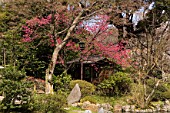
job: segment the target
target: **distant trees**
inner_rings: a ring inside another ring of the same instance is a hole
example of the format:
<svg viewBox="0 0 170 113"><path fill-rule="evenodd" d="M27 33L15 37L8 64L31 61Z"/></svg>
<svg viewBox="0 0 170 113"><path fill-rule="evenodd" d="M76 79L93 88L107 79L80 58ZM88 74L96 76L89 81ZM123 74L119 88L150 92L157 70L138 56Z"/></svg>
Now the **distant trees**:
<svg viewBox="0 0 170 113"><path fill-rule="evenodd" d="M135 78L138 82L138 83L143 85L143 92L144 90L143 97L143 103L139 105L139 106L143 108L147 106L152 99L152 95L153 96L156 89L161 81L161 77L163 81L166 76L167 78L166 73L169 69L168 56L166 52L169 50L170 42L170 37L169 39L170 33L170 24L168 12L170 11L164 2L161 2L155 1L153 8L154 9L146 9L146 14L144 11L143 20L139 21L136 27L136 29L131 36L130 40L132 40L129 42L132 52L132 64L137 74L138 72L138 77ZM147 93L146 82L147 78L152 79L159 78L156 82L155 86L151 92Z"/></svg>

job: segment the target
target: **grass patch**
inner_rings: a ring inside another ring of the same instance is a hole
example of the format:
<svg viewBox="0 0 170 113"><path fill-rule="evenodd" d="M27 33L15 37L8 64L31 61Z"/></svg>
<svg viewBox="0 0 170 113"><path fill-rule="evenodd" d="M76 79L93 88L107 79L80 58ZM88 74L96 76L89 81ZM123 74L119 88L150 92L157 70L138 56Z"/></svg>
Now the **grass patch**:
<svg viewBox="0 0 170 113"><path fill-rule="evenodd" d="M155 106L158 105L163 105L165 103L162 101L154 101L156 102L151 102L151 104Z"/></svg>
<svg viewBox="0 0 170 113"><path fill-rule="evenodd" d="M104 103L108 103L113 106L116 104L125 105L127 104L127 99L132 98L129 96L115 97L101 96L96 95L92 95L91 98L94 98L97 102L97 103L101 104Z"/></svg>
<svg viewBox="0 0 170 113"><path fill-rule="evenodd" d="M76 113L77 110L77 112L80 111L84 111L79 107L74 107L70 106L68 111L67 109L66 112L67 113Z"/></svg>

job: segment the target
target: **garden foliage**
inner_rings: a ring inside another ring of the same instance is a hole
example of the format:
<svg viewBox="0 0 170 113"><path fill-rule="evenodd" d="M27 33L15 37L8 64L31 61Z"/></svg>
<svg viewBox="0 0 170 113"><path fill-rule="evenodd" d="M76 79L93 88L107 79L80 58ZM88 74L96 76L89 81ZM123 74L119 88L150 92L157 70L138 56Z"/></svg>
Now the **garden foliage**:
<svg viewBox="0 0 170 113"><path fill-rule="evenodd" d="M54 86L54 90L59 91L65 91L65 92L69 90L69 86L71 79L72 81L71 75L67 74L67 73L65 70L62 74L57 76L53 77Z"/></svg>
<svg viewBox="0 0 170 113"><path fill-rule="evenodd" d="M130 90L130 84L132 81L130 77L129 77L127 73L119 72L116 73L108 77L108 79L103 80L97 87L98 91L103 95L110 95L108 96L114 95L118 95L116 96L120 95L120 96L129 92Z"/></svg>
<svg viewBox="0 0 170 113"><path fill-rule="evenodd" d="M65 112L61 109L65 106L66 106L66 95L60 94L56 94L50 95L52 94L46 95L47 94L44 94L40 95L34 95L33 99L34 111L36 111L44 113L63 113Z"/></svg>
<svg viewBox="0 0 170 113"><path fill-rule="evenodd" d="M0 104L0 110L3 111L7 112L12 111L19 111L23 110L28 111L26 110L31 110L31 106L30 103L32 94L31 90L32 91L31 87L32 87L31 83L25 79L25 72L22 70L18 70L17 68L13 67L6 67L1 73L2 77L0 83L0 90L2 95L3 93L4 98Z"/></svg>

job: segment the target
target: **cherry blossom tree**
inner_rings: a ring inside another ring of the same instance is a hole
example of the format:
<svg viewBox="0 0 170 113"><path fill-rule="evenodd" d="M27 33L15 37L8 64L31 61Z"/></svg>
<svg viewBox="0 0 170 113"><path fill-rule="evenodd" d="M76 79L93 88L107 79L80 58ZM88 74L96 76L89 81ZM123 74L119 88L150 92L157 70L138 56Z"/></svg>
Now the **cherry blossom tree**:
<svg viewBox="0 0 170 113"><path fill-rule="evenodd" d="M60 51L68 42L71 38L72 33L74 33L75 29L79 22L88 18L97 13L102 13L103 8L99 7L100 8L93 7L96 6L101 6L99 5L105 6L106 3L104 2L95 2L90 5L92 6L83 7L79 3L79 6L74 5L76 6L70 10L66 10L68 9L61 4L57 3L56 3L58 7L52 7L55 2L51 3L51 10L48 15L40 17L35 17L32 19L27 21L25 26L23 26L23 31L24 33L23 38L23 42L29 42L37 40L40 40L39 44L46 43L54 47L54 49L53 53L51 57L51 60L47 69L46 70L46 93L49 94L49 93L52 94L53 92L52 77L54 70L58 57L58 55Z"/></svg>
<svg viewBox="0 0 170 113"><path fill-rule="evenodd" d="M23 26L23 37L22 41L24 42L28 42L39 41L38 45L44 44L48 44L50 46L54 48L53 53L51 57L51 60L47 69L46 70L46 94L51 94L53 93L53 89L52 78L56 64L59 59L63 62L61 57L59 57L59 52L66 47L75 51L79 50L75 43L70 40L76 37L80 41L84 41L86 44L86 49L82 51L82 55L83 53L85 58L90 55L95 55L95 54L106 57L112 59L119 64L123 65L127 65L128 51L130 50L126 50L124 44L126 42L120 41L116 44L112 42L103 41L107 39L107 37L113 33L112 30L109 30L109 25L108 20L110 19L106 14L106 10L104 9L108 7L107 2L97 2L91 3L91 5L86 7L82 7L79 3L79 6L75 6L68 10L67 8L60 4L57 4L59 8L52 8L50 12L44 16L38 16L33 18L29 20L27 20L26 25ZM93 18L97 16L100 20L93 25L84 24L83 22L87 21L88 20Z"/></svg>

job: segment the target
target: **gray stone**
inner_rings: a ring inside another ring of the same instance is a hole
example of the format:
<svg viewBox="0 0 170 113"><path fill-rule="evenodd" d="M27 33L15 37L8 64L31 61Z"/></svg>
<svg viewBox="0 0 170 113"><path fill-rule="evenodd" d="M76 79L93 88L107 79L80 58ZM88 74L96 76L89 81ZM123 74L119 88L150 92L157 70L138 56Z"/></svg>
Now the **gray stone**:
<svg viewBox="0 0 170 113"><path fill-rule="evenodd" d="M170 112L170 105L168 106L167 107L167 111Z"/></svg>
<svg viewBox="0 0 170 113"><path fill-rule="evenodd" d="M142 110L139 111L142 113L144 113L146 111L142 109Z"/></svg>
<svg viewBox="0 0 170 113"><path fill-rule="evenodd" d="M140 110L136 109L135 108L135 112L140 112Z"/></svg>
<svg viewBox="0 0 170 113"><path fill-rule="evenodd" d="M92 113L92 111L90 110L85 110L84 113Z"/></svg>
<svg viewBox="0 0 170 113"><path fill-rule="evenodd" d="M84 103L83 101L82 107L80 108L85 109L91 104L89 101L85 101Z"/></svg>
<svg viewBox="0 0 170 113"><path fill-rule="evenodd" d="M78 103L75 103L71 104L71 106L76 107L78 106Z"/></svg>
<svg viewBox="0 0 170 113"><path fill-rule="evenodd" d="M111 111L103 109L103 107L101 107L98 111L98 113L113 113Z"/></svg>
<svg viewBox="0 0 170 113"><path fill-rule="evenodd" d="M79 101L81 97L81 93L80 88L78 84L76 84L72 90L67 98L67 101L68 105L72 105L71 104Z"/></svg>
<svg viewBox="0 0 170 113"><path fill-rule="evenodd" d="M102 106L98 111L98 113L104 113L104 110Z"/></svg>
<svg viewBox="0 0 170 113"><path fill-rule="evenodd" d="M158 105L160 104L156 105L156 111L160 111L161 109L160 105Z"/></svg>
<svg viewBox="0 0 170 113"><path fill-rule="evenodd" d="M155 113L157 110L156 109L152 109L153 113Z"/></svg>
<svg viewBox="0 0 170 113"><path fill-rule="evenodd" d="M104 110L110 110L114 108L108 103L103 103L102 105L101 103L101 108L102 106Z"/></svg>
<svg viewBox="0 0 170 113"><path fill-rule="evenodd" d="M3 69L5 67L1 66L0 65L0 69Z"/></svg>
<svg viewBox="0 0 170 113"><path fill-rule="evenodd" d="M0 100L1 102L4 98L4 96L0 96Z"/></svg>
<svg viewBox="0 0 170 113"><path fill-rule="evenodd" d="M152 113L154 111L151 109L146 109L145 111L148 113Z"/></svg>
<svg viewBox="0 0 170 113"><path fill-rule="evenodd" d="M99 109L101 106L101 105L97 103L96 105Z"/></svg>
<svg viewBox="0 0 170 113"><path fill-rule="evenodd" d="M167 106L164 105L161 110L162 111L167 112Z"/></svg>
<svg viewBox="0 0 170 113"><path fill-rule="evenodd" d="M122 106L120 105L115 105L113 110L115 111L113 112L121 112L122 110Z"/></svg>
<svg viewBox="0 0 170 113"><path fill-rule="evenodd" d="M19 105L23 102L20 100L16 100L15 99L14 104Z"/></svg>
<svg viewBox="0 0 170 113"><path fill-rule="evenodd" d="M123 106L123 111L128 112L132 111L130 109L131 106L129 105L124 105L126 106Z"/></svg>
<svg viewBox="0 0 170 113"><path fill-rule="evenodd" d="M78 110L72 110L71 113L84 113L84 111Z"/></svg>
<svg viewBox="0 0 170 113"><path fill-rule="evenodd" d="M104 113L113 113L113 112L106 110L104 110Z"/></svg>
<svg viewBox="0 0 170 113"><path fill-rule="evenodd" d="M135 105L131 105L130 107L131 111L134 111L135 109Z"/></svg>
<svg viewBox="0 0 170 113"><path fill-rule="evenodd" d="M66 107L67 108L63 108L66 110L70 110L70 108Z"/></svg>
<svg viewBox="0 0 170 113"><path fill-rule="evenodd" d="M84 103L83 101L81 108L84 109L88 110L95 111L97 112L99 107L95 104L88 102L90 101L85 101Z"/></svg>
<svg viewBox="0 0 170 113"><path fill-rule="evenodd" d="M169 106L170 106L170 104L169 100L166 99L164 103L164 105Z"/></svg>

